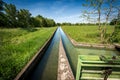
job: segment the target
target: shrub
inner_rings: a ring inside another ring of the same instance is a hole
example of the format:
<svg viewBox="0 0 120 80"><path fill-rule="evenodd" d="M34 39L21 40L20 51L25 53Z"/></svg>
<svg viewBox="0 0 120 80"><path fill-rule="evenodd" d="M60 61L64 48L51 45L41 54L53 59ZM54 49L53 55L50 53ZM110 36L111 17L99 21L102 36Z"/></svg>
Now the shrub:
<svg viewBox="0 0 120 80"><path fill-rule="evenodd" d="M115 26L115 29L111 38L111 42L113 42L120 43L120 25L116 25L118 26Z"/></svg>

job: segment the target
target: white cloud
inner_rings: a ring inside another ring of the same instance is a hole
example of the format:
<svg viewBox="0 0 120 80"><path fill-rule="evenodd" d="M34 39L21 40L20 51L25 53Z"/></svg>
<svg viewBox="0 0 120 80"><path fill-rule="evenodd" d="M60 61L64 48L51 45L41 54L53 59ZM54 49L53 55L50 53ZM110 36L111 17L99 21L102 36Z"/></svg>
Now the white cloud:
<svg viewBox="0 0 120 80"><path fill-rule="evenodd" d="M59 14L64 13L65 10L66 12L67 6L64 6L62 7L61 8L56 10L57 11L54 11L55 14Z"/></svg>
<svg viewBox="0 0 120 80"><path fill-rule="evenodd" d="M57 22L61 23L65 22L76 23L80 22L80 16L79 18L80 14L74 14L69 16L63 17L58 17L54 20Z"/></svg>

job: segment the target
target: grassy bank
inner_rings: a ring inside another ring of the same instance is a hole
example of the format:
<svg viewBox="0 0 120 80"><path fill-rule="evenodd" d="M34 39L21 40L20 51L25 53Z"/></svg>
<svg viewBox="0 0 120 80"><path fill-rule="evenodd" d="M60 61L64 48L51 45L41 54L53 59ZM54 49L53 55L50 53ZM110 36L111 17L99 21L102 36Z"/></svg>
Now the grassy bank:
<svg viewBox="0 0 120 80"><path fill-rule="evenodd" d="M85 25L87 26L83 25L85 26L62 26L62 29L72 38L78 42L89 43L100 43L99 31L97 26L89 26ZM107 29L107 35L110 35L113 31L114 27L112 26L108 26Z"/></svg>
<svg viewBox="0 0 120 80"><path fill-rule="evenodd" d="M23 29L18 28L16 29L0 29L0 80L13 80L13 79L17 74L25 65L32 57L39 48L40 50L40 48L52 34L55 30L57 28L53 27L51 28L41 28L35 29L31 31Z"/></svg>

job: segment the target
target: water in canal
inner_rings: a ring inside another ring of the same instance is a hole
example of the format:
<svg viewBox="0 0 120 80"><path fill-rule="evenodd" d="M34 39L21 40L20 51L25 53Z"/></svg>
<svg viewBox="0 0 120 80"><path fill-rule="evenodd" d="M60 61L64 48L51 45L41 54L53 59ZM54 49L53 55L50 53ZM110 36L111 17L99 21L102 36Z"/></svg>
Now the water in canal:
<svg viewBox="0 0 120 80"><path fill-rule="evenodd" d="M70 41L61 28L59 27L56 32L50 45L46 52L45 52L43 57L41 61L40 61L38 65L32 74L33 75L29 78L32 80L57 80L57 76L58 60L58 55L59 47L60 37L61 37L65 51L69 61L71 67L73 72L74 76L76 75L76 71L77 65L78 55L82 54L89 55L101 55L99 54L108 55L118 55L118 52L116 51L108 50L100 49L84 48L75 48Z"/></svg>
<svg viewBox="0 0 120 80"><path fill-rule="evenodd" d="M32 74L32 75L30 79L33 80L56 80L57 78L57 74L58 60L58 53L59 49L60 35L59 28L58 28L52 40L52 42L51 42L49 47L46 52L45 52L43 57L41 61L40 61L38 65Z"/></svg>

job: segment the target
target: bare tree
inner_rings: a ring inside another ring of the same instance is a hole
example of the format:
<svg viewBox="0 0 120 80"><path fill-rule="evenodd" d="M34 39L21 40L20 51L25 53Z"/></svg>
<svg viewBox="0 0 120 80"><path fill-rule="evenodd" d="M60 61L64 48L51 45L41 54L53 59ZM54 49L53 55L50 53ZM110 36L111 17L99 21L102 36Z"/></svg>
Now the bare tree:
<svg viewBox="0 0 120 80"><path fill-rule="evenodd" d="M88 7L92 9L91 13L89 10L88 13L89 14L91 14L91 16L97 14L98 29L100 34L100 38L102 43L106 42L105 37L106 39L106 34L107 28L106 28L109 21L111 15L115 9L113 8L118 6L114 5L119 1L117 0L86 0L87 4L83 4L83 6L88 6L86 7L90 6ZM101 25L102 22L106 23L103 25ZM104 18L104 20L101 19Z"/></svg>

